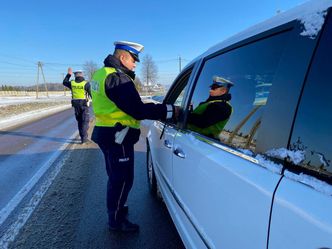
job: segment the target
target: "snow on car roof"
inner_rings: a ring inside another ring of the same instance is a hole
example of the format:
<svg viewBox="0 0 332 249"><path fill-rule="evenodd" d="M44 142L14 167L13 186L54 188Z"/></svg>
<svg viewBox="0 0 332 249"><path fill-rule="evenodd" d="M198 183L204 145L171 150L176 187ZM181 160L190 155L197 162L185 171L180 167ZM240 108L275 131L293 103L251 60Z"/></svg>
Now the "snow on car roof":
<svg viewBox="0 0 332 249"><path fill-rule="evenodd" d="M188 65L197 60L208 55L233 44L240 41L276 27L294 20L299 20L304 26L304 31L299 35L307 36L310 38L314 38L321 28L324 21L325 14L327 9L332 6L332 0L312 0L305 3L287 11L280 13L273 17L263 22L253 26L223 41L212 47L205 52L201 55L195 58L192 62L188 63Z"/></svg>

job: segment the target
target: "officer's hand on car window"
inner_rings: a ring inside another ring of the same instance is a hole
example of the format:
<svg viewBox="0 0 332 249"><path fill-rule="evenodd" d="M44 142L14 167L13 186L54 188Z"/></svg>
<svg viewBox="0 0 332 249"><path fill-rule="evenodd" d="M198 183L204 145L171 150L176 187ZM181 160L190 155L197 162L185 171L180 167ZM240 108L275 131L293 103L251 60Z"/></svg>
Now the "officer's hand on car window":
<svg viewBox="0 0 332 249"><path fill-rule="evenodd" d="M72 75L73 73L72 68L69 67L68 70L68 74Z"/></svg>

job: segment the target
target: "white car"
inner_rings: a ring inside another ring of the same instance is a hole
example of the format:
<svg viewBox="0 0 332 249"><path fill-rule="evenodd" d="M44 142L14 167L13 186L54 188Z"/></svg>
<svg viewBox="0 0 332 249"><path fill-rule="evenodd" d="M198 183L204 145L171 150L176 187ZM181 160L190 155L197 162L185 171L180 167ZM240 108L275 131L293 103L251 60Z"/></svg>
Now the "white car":
<svg viewBox="0 0 332 249"><path fill-rule="evenodd" d="M332 248L332 69L332 1L314 0L287 12L282 13L231 38L211 48L191 62L179 75L168 92L163 102L181 106L183 111L178 121L166 122L156 121L151 125L147 138L147 170L152 193L160 192L186 248L293 249L315 249ZM190 107L194 108L208 97L208 90L213 76L221 76L235 84L231 89L233 113L217 139L210 138L190 129L187 124L187 118Z"/></svg>

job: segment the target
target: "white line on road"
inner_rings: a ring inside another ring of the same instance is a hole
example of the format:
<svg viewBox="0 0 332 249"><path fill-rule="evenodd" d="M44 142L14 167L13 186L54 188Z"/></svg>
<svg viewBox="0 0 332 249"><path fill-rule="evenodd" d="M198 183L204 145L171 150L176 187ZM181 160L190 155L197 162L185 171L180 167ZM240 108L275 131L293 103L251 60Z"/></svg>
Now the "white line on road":
<svg viewBox="0 0 332 249"><path fill-rule="evenodd" d="M39 189L33 196L27 205L25 206L15 222L5 231L3 235L0 239L0 248L6 249L9 243L14 240L17 235L37 206L45 193L57 175L60 171L66 160L69 157L70 153L66 153L62 160L55 165L55 168L49 176L43 183ZM31 190L37 183L40 179L66 148L69 144L63 144L41 168L37 172L30 180L11 200L0 212L0 228L5 221L23 199ZM78 134L77 130L69 139L74 139Z"/></svg>

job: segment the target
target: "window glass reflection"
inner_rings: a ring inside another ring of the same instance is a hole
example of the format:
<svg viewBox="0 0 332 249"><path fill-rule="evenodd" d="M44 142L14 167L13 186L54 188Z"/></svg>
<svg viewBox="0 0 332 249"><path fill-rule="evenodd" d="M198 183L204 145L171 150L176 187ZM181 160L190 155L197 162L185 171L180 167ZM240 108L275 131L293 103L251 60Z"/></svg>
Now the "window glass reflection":
<svg viewBox="0 0 332 249"><path fill-rule="evenodd" d="M254 150L256 146L256 136L259 129L261 116L268 99L275 74L278 68L280 59L289 37L289 33L285 32L225 53L216 57L206 61L198 80L191 102L191 108L194 110L203 102L209 98L210 88L213 83L213 79L217 76L234 83L229 92L232 98L229 102L232 107L232 111L231 116L218 136L220 141L238 148L242 148ZM189 122L188 129L192 130ZM218 112L214 115L220 115Z"/></svg>
<svg viewBox="0 0 332 249"><path fill-rule="evenodd" d="M320 45L315 56L304 90L295 123L290 146L290 149L296 151L298 150L305 151L305 158L300 164L300 165L328 174L332 175L332 148L331 144L332 138L332 117L331 113L332 107L332 100L331 96L332 90L331 60L332 56L332 50L331 46L332 42L332 26L330 22L323 34Z"/></svg>

